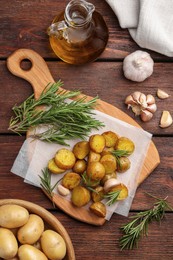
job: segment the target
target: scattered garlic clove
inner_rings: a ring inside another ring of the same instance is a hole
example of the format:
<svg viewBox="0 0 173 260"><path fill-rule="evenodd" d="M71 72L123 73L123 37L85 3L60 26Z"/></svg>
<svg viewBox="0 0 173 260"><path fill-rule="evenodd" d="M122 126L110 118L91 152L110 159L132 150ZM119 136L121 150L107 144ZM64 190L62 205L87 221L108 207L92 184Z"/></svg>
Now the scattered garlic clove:
<svg viewBox="0 0 173 260"><path fill-rule="evenodd" d="M169 94L164 91L160 89L158 89L157 92L157 96L161 99L165 99L169 97Z"/></svg>
<svg viewBox="0 0 173 260"><path fill-rule="evenodd" d="M169 111L163 111L162 114L160 122L160 127L163 128L169 127L173 122L172 116L171 115Z"/></svg>
<svg viewBox="0 0 173 260"><path fill-rule="evenodd" d="M124 61L123 62L123 66L124 76L128 79L133 80L131 81L141 82L145 80L147 78L152 75L153 71L154 62L150 55L146 52L139 50L138 50L134 52L125 57Z"/></svg>
<svg viewBox="0 0 173 260"><path fill-rule="evenodd" d="M63 185L59 184L57 187L57 189L60 195L65 196L69 195L70 194L70 190L64 187Z"/></svg>
<svg viewBox="0 0 173 260"><path fill-rule="evenodd" d="M153 115L153 113L151 113L151 112L147 110L143 110L142 112L141 110L141 116L140 114L142 121L146 122L152 119Z"/></svg>
<svg viewBox="0 0 173 260"><path fill-rule="evenodd" d="M111 178L107 180L104 184L104 190L105 192L109 192L109 190L110 190L114 187L120 184L120 183L117 179L113 178Z"/></svg>

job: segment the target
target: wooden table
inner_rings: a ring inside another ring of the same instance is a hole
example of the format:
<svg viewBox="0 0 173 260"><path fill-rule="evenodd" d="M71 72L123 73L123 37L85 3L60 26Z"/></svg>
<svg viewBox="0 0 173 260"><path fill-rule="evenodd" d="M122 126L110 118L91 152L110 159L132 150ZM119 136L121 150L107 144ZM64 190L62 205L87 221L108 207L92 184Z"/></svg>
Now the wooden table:
<svg viewBox="0 0 173 260"><path fill-rule="evenodd" d="M173 66L173 59L148 50L155 62L153 76L141 83L131 82L124 77L122 70L122 62L125 56L136 50L141 49L131 38L128 31L120 28L116 17L105 1L95 0L90 0L95 6L97 11L103 15L109 29L109 39L106 50L95 62L78 67L66 64L56 57L49 46L48 36L46 34L46 30L55 15L64 8L68 1L27 0L21 1L1 0L0 39L0 118L0 189L0 199L11 198L28 200L46 208L58 218L68 231L73 243L77 260L90 259L100 260L127 259L158 259L163 260L173 259L173 212L167 211L166 216L161 223L152 223L149 227L148 237L141 239L139 243L139 248L132 251L125 250L121 251L118 243L121 236L120 226L128 221L128 218L114 214L109 222L100 227L92 226L73 219L58 209L54 209L50 201L40 189L24 183L22 178L12 174L10 170L21 146L25 139L24 135L18 136L8 131L8 125L12 113L11 109L16 103L20 103L32 93L32 88L28 82L11 74L6 67L6 60L11 53L20 48L27 48L35 50L45 59L55 80L62 79L65 89L79 89L85 94L93 96L99 95L101 99L119 108L133 117L132 112L128 111L124 103L125 97L136 90L156 96L157 89L161 88L170 94L170 98L165 101L156 98L158 109L151 121L144 123L137 117L135 119L143 128L153 134L153 140L160 154L161 163L138 188L131 209L129 216L135 213L152 207L154 201L145 193L148 192L162 198L168 197L168 201L173 206L173 137L173 125L165 129L159 127L160 116L163 110L168 110L173 114L172 100L173 96L173 76L172 72Z"/></svg>

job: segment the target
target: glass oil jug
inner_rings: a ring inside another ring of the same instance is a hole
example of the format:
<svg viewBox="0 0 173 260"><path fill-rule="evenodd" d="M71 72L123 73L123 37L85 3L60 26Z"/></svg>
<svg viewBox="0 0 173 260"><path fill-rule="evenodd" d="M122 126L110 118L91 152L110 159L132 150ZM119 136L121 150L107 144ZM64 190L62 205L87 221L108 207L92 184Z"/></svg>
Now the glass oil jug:
<svg viewBox="0 0 173 260"><path fill-rule="evenodd" d="M89 3L84 0L73 0L69 2L64 11L57 15L48 29L48 33L51 47L56 55L65 62L78 65L93 61L102 53L106 46L108 39L108 30L105 22L103 18L99 13L95 11L95 7L93 4Z"/></svg>

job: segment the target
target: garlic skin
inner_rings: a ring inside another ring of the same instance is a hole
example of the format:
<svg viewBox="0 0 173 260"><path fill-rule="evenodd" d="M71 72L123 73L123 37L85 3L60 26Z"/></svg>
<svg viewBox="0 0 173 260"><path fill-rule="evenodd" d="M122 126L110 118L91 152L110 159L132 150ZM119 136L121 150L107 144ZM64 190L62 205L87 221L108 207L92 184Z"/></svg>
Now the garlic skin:
<svg viewBox="0 0 173 260"><path fill-rule="evenodd" d="M134 52L125 57L124 61L123 62L123 67L124 75L127 79L138 82L142 82L143 81L147 78L152 75L153 71L154 62L149 53L139 50L138 50Z"/></svg>
<svg viewBox="0 0 173 260"><path fill-rule="evenodd" d="M136 116L140 116L142 120L142 121L146 122L152 119L153 115L157 110L157 106L155 102L155 98L150 94L146 95L138 91L137 91L126 97L125 102L128 106L128 110L131 107L132 110Z"/></svg>
<svg viewBox="0 0 173 260"><path fill-rule="evenodd" d="M160 122L160 127L163 128L170 127L168 126L172 125L173 121L172 117L169 111L163 111L162 114Z"/></svg>

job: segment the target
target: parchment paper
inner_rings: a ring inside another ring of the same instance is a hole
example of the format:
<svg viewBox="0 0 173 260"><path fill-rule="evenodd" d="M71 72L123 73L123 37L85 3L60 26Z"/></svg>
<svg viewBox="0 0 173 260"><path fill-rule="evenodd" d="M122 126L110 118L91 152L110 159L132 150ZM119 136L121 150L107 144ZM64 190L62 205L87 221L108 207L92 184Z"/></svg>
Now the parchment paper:
<svg viewBox="0 0 173 260"><path fill-rule="evenodd" d="M102 133L110 130L116 132L120 136L124 136L130 138L134 142L135 146L135 150L133 154L129 156L131 162L131 166L129 170L124 173L119 173L117 178L128 187L129 194L127 198L123 201L119 201L110 206L107 206L107 212L106 219L109 220L114 212L124 216L128 216L131 205L136 191L138 179L142 168L143 164L152 136L151 134L147 132L140 128L138 128L122 121L114 118L99 111L94 110L95 115L92 116L103 122L106 126L98 130L91 131L90 135L97 133ZM24 182L40 187L40 180L39 175L42 175L42 170L46 167L49 160L53 158L57 150L67 146L63 146L56 144L51 144L37 140L33 140L32 138L27 138L20 150L11 170L11 172L24 178ZM51 183L54 184L58 179L62 178L63 174L57 175L52 174ZM82 140L73 140L69 142L70 146L69 148L72 148L76 142L80 141ZM54 192L57 193L55 188Z"/></svg>

